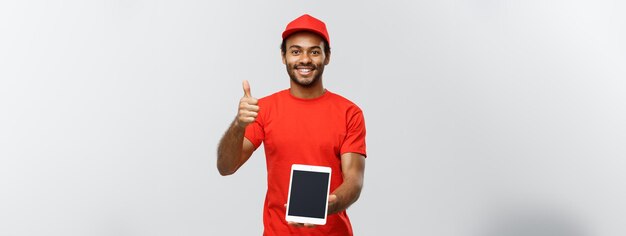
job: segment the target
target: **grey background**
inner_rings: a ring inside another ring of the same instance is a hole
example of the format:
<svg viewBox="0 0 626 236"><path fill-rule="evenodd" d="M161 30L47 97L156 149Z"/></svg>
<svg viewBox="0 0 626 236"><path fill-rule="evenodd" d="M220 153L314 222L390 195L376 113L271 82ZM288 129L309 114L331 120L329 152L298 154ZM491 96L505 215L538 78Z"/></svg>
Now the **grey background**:
<svg viewBox="0 0 626 236"><path fill-rule="evenodd" d="M250 81L253 97L263 97L288 86L288 78L279 57L280 34L288 21L306 12L327 22L334 53L324 76L326 88L356 102L364 110L368 129L368 154L365 186L360 200L348 210L357 235L435 235L439 236L526 235L624 235L626 206L626 81L626 3L622 1L542 1L446 0L436 1L1 1L0 11L0 235L260 235L262 231L262 206L266 187L264 154L260 149L234 176L220 177L215 168L217 142L235 115L243 78Z"/></svg>

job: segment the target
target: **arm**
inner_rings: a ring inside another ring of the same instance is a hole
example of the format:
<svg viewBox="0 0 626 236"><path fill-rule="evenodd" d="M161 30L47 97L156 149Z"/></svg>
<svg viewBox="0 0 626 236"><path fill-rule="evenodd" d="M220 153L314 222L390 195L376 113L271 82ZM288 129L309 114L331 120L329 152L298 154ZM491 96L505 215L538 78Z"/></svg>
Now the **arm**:
<svg viewBox="0 0 626 236"><path fill-rule="evenodd" d="M345 153L341 155L341 166L343 178L343 182L329 197L329 202L328 215L340 212L346 210L351 205L358 200L363 186L364 178L365 158L363 155L356 153Z"/></svg>
<svg viewBox="0 0 626 236"><path fill-rule="evenodd" d="M239 127L237 120L234 120L220 141L218 148L217 168L222 176L230 175L234 173L247 161L254 151L254 146L248 139L244 137L245 127Z"/></svg>
<svg viewBox="0 0 626 236"><path fill-rule="evenodd" d="M233 121L219 143L217 154L217 166L218 170L222 176L230 175L236 172L249 158L252 154L255 148L253 144L249 140L244 137L245 129L247 125L255 121L259 111L258 100L254 98L250 95L250 88L248 82L244 80L243 84L244 96L240 101L237 118Z"/></svg>

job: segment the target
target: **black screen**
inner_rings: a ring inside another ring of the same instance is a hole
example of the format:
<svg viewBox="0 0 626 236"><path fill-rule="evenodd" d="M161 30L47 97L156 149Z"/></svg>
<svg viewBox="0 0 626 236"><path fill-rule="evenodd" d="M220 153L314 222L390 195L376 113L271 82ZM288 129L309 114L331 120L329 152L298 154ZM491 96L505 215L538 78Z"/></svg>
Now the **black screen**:
<svg viewBox="0 0 626 236"><path fill-rule="evenodd" d="M329 173L324 173L295 170L293 172L288 215L296 216L320 218L325 218L325 216L329 178Z"/></svg>

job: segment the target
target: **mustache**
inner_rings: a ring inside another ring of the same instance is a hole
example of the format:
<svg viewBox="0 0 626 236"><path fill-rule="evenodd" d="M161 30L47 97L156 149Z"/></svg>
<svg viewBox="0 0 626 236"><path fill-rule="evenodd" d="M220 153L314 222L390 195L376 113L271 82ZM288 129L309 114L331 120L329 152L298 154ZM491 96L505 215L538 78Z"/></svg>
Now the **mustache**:
<svg viewBox="0 0 626 236"><path fill-rule="evenodd" d="M317 66L314 64L308 63L310 64L301 64L295 65L294 64L293 69L298 69L296 68L302 66L309 67L310 67L314 69L317 69Z"/></svg>

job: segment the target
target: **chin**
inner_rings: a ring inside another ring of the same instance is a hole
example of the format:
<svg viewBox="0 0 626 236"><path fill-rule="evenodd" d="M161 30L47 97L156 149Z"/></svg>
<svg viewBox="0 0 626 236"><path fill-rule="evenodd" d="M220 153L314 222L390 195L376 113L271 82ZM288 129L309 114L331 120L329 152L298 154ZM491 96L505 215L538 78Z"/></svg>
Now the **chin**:
<svg viewBox="0 0 626 236"><path fill-rule="evenodd" d="M314 83L314 79L298 79L299 84L306 85L310 85Z"/></svg>
<svg viewBox="0 0 626 236"><path fill-rule="evenodd" d="M307 87L313 86L316 82L316 79L314 78L306 79L308 78L296 78L296 83L300 85L300 86Z"/></svg>

